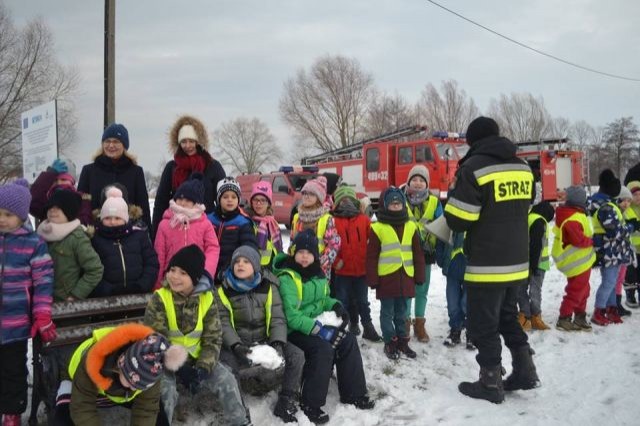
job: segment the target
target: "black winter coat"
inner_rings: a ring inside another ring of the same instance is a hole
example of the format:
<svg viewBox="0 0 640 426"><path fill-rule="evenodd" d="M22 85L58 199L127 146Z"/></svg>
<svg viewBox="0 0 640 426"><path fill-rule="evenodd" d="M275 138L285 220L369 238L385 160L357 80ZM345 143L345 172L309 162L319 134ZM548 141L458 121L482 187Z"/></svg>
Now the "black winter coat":
<svg viewBox="0 0 640 426"><path fill-rule="evenodd" d="M164 211L169 207L169 203L174 195L174 190L172 186L173 173L176 166L175 160L171 160L166 165L161 176L154 203L152 234L152 239L155 240L155 236L159 223L161 222ZM205 190L205 201L206 213L212 213L215 207L217 186L218 182L227 176L221 164L216 160L212 158L212 162L205 168L203 182Z"/></svg>
<svg viewBox="0 0 640 426"><path fill-rule="evenodd" d="M86 193L91 195L91 201L92 209L101 209L101 193L104 187L110 184L119 183L126 187L127 193L127 203L130 205L137 205L142 209L143 213L142 219L147 227L151 222L150 211L148 194L145 181L143 168L139 166L130 158L125 155L115 162L103 155L100 155L95 158L94 162L83 167L81 173L78 184L78 191Z"/></svg>
<svg viewBox="0 0 640 426"><path fill-rule="evenodd" d="M467 267L465 273L465 282L469 285L488 287L517 285L527 282L529 267L529 249L528 210L535 193L532 173L528 165L516 155L516 146L508 139L496 136L490 136L473 143L466 156L460 160L455 187L449 193L449 199L445 209L445 217L450 228L456 232L467 232L464 244L464 252L467 257Z"/></svg>
<svg viewBox="0 0 640 426"><path fill-rule="evenodd" d="M259 251L254 225L253 221L237 209L234 212L222 214L219 208L207 216L213 225L217 236L220 247L220 252L217 270L217 282L220 282L222 274L226 270L230 263L233 252L239 247L243 245L250 245Z"/></svg>
<svg viewBox="0 0 640 426"><path fill-rule="evenodd" d="M99 256L104 267L103 277L89 297L102 297L125 294L150 293L158 275L159 265L157 255L151 243L147 232L135 228L130 224L117 227L111 227L97 226L95 235L92 239L92 245Z"/></svg>

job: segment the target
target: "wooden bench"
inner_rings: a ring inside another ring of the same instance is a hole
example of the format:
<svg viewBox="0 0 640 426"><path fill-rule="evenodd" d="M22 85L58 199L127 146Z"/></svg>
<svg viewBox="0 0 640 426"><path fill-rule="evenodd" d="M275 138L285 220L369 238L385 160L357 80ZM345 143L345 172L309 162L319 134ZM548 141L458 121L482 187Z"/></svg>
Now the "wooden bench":
<svg viewBox="0 0 640 426"><path fill-rule="evenodd" d="M40 402L44 402L47 412L49 424L53 418L59 373L56 365L46 358L51 351L60 348L77 345L92 335L93 330L104 327L119 325L132 322L142 322L146 306L152 295L148 294L125 295L81 300L69 302L57 302L52 304L52 319L57 329L57 337L54 341L43 345L39 337L33 338L33 384L29 425L38 425L37 414Z"/></svg>

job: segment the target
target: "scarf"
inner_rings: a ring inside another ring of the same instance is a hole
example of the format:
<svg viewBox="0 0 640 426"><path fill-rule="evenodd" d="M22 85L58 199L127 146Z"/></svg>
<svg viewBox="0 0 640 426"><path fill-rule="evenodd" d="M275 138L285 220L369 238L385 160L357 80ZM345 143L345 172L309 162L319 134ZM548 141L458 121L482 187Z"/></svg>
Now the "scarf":
<svg viewBox="0 0 640 426"><path fill-rule="evenodd" d="M316 258L312 264L305 268L301 265L296 262L294 256L287 256L286 260L283 263L283 268L290 269L299 274L303 282L309 281L311 279L317 277L322 278L326 278L326 277L321 267L319 260Z"/></svg>
<svg viewBox="0 0 640 426"><path fill-rule="evenodd" d="M110 227L104 225L100 223L101 224L96 225L96 233L104 238L113 240L122 238L130 234L133 230L133 226L129 223L120 226Z"/></svg>
<svg viewBox="0 0 640 426"><path fill-rule="evenodd" d="M406 223L409 219L408 212L406 208L404 208L400 211L394 212L386 210L380 210L376 215L379 222L391 225L400 225Z"/></svg>
<svg viewBox="0 0 640 426"><path fill-rule="evenodd" d="M40 224L37 229L37 234L41 236L46 242L55 242L63 240L65 238L77 228L81 225L80 220L76 219L70 222L60 224L52 223L47 219Z"/></svg>
<svg viewBox="0 0 640 426"><path fill-rule="evenodd" d="M424 201L428 199L430 192L428 188L426 188L423 190L415 190L408 187L407 189L408 201L412 206L416 206L421 205Z"/></svg>
<svg viewBox="0 0 640 426"><path fill-rule="evenodd" d="M333 215L339 217L344 217L349 218L354 217L361 213L360 209L356 205L352 200L348 199L343 199L340 203L333 211Z"/></svg>
<svg viewBox="0 0 640 426"><path fill-rule="evenodd" d="M184 225L187 230L189 227L189 223L200 218L205 211L205 206L202 204L197 204L192 208L187 208L179 206L174 200L170 200L169 208L173 214L171 218L169 223L171 228L175 228L179 225Z"/></svg>
<svg viewBox="0 0 640 426"><path fill-rule="evenodd" d="M308 229L315 229L316 226L319 219L327 212L327 208L323 205L318 206L310 208L306 208L301 205L298 208L299 221L298 230L300 231Z"/></svg>
<svg viewBox="0 0 640 426"><path fill-rule="evenodd" d="M201 152L197 152L196 154L189 156L180 151L174 155L174 159L176 166L174 169L172 179L172 188L174 191L194 172L199 172L204 174L204 170L208 164L207 159Z"/></svg>
<svg viewBox="0 0 640 426"><path fill-rule="evenodd" d="M240 293L245 293L254 290L262 281L262 277L260 272L254 274L253 279L242 279L236 278L233 274L233 267L229 267L225 273L225 278L224 283L230 288Z"/></svg>
<svg viewBox="0 0 640 426"><path fill-rule="evenodd" d="M258 247L262 250L266 249L269 237L271 237L271 241L278 252L283 252L283 245L280 233L279 225L273 216L259 216L255 215L251 218L258 225L257 232L257 237Z"/></svg>

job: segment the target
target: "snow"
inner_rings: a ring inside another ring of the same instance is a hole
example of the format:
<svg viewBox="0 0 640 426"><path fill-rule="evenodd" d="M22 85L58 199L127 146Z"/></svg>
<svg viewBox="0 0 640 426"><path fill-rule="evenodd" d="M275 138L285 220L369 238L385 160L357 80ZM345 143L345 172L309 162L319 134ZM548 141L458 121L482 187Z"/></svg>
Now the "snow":
<svg viewBox="0 0 640 426"><path fill-rule="evenodd" d="M275 349L269 345L258 345L251 347L250 353L246 356L252 361L253 365L260 365L265 368L270 370L274 370L281 366L284 360L280 357Z"/></svg>
<svg viewBox="0 0 640 426"><path fill-rule="evenodd" d="M625 318L624 324L601 327L595 326L592 333L568 333L555 330L529 332L530 343L536 352L534 358L542 384L541 388L508 393L504 403L497 405L463 396L456 390L459 382L477 379L479 370L475 360L475 352L466 350L463 346L448 348L442 344L448 332L444 277L439 268L433 266L427 309L427 328L432 340L427 345L413 340L410 345L418 354L417 359L388 360L382 351L383 345L358 338L370 396L377 401L374 410L362 411L340 403L335 377L331 380L326 404L323 408L331 417L329 425L369 426L378 425L468 425L479 426L578 425L583 426L609 424L619 426L640 424L637 402L640 382L640 310L634 310L634 315ZM545 277L542 302L543 318L551 327L555 324L566 280L554 267ZM211 398L184 398L188 405L185 422L175 421L177 425L201 426L223 424L219 413L211 409ZM243 396L256 426L283 425L272 413L278 394L273 391L263 397ZM379 330L380 305L372 290L369 295L375 327ZM595 269L591 278L591 295L588 302L589 314L593 308L594 296L601 277ZM512 363L507 349L503 353L503 364L510 374ZM300 410L297 415L300 426L312 425ZM284 231L285 247L288 243L288 232ZM126 424L121 420L111 424Z"/></svg>
<svg viewBox="0 0 640 426"><path fill-rule="evenodd" d="M332 311L326 311L316 317L317 321L326 326L340 327L342 324L342 319L336 315L336 313Z"/></svg>

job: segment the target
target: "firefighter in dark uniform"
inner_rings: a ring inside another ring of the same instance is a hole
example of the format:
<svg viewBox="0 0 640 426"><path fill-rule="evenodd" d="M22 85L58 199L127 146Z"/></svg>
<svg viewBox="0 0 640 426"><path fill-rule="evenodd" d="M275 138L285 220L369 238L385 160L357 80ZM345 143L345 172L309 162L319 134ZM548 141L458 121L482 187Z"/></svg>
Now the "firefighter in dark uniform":
<svg viewBox="0 0 640 426"><path fill-rule="evenodd" d="M466 156L460 160L455 183L444 211L447 223L454 232L466 232L464 247L467 263L464 279L467 289L467 308L468 336L478 349L476 359L480 367L479 381L460 383L459 390L465 395L498 403L503 402L505 390L531 389L540 385L526 334L518 323L517 299L519 286L527 282L529 271L528 258L528 211L535 192L533 175L529 166L516 156L516 147L508 138L500 137L498 124L492 118L478 117L469 126L465 135L470 148ZM500 335L513 356L513 372L503 383L502 350Z"/></svg>

